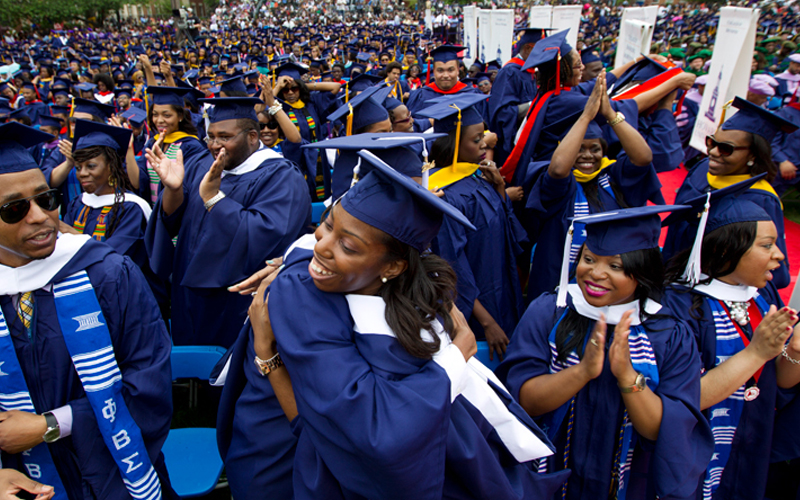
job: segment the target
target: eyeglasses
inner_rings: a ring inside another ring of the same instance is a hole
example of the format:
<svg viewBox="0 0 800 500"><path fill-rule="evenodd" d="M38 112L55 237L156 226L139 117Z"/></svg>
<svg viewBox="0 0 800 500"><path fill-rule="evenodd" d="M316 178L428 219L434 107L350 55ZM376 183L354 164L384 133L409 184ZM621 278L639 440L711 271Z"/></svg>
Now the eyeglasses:
<svg viewBox="0 0 800 500"><path fill-rule="evenodd" d="M47 211L52 211L59 207L59 193L57 189L52 189L27 198L12 201L3 205L0 208L0 219L7 224L15 224L23 220L30 210L30 204L31 200L35 201L39 207Z"/></svg>
<svg viewBox="0 0 800 500"><path fill-rule="evenodd" d="M208 136L203 139L209 147L210 146L215 143L223 147L230 141L234 138L243 133L248 131L243 130L238 133L230 137L216 137L212 138Z"/></svg>
<svg viewBox="0 0 800 500"><path fill-rule="evenodd" d="M260 130L264 130L266 128L273 129L277 129L279 125L277 121L273 120L266 123L259 123L259 128Z"/></svg>
<svg viewBox="0 0 800 500"><path fill-rule="evenodd" d="M723 142L719 142L712 136L707 136L705 142L708 152L715 148L716 148L720 156L725 157L731 156L736 150L748 150L751 148L748 146L736 146L730 143Z"/></svg>
<svg viewBox="0 0 800 500"><path fill-rule="evenodd" d="M296 87L283 87L281 91L285 93L292 92L292 93L297 92L299 93L299 86L294 86Z"/></svg>

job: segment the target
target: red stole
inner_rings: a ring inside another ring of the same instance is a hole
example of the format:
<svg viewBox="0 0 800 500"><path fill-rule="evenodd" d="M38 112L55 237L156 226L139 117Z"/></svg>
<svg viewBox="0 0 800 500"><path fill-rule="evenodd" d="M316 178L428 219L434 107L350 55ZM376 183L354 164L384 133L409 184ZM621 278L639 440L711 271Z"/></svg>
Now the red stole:
<svg viewBox="0 0 800 500"><path fill-rule="evenodd" d="M453 94L457 93L467 87L465 83L458 81L454 86L454 87L447 91L442 90L434 83L429 84L428 87L440 94Z"/></svg>

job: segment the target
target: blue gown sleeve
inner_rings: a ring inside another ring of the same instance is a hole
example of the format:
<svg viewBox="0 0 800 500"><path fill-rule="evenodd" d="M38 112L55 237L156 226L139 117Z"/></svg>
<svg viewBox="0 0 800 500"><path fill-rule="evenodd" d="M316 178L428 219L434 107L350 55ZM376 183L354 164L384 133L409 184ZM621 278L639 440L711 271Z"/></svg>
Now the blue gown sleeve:
<svg viewBox="0 0 800 500"><path fill-rule="evenodd" d="M609 175L613 181L622 191L626 204L630 207L644 206L650 199L660 200L660 205L664 203L660 193L662 185L652 164L640 167L633 164L625 153L619 155L616 163L608 168Z"/></svg>
<svg viewBox="0 0 800 500"><path fill-rule="evenodd" d="M147 225L142 211L136 203L125 203L123 206L124 210L117 220L113 233L106 239L106 243L113 247L120 255L127 254L129 249L139 241L144 238L144 229Z"/></svg>
<svg viewBox="0 0 800 500"><path fill-rule="evenodd" d="M291 376L299 413L303 422L295 466L296 492L298 474L313 479L315 469L329 469L341 488L364 498L441 498L445 471L445 449L450 419L451 393L449 377L434 361L422 362L416 371L406 374L392 374L368 363L355 344L354 334L370 336L366 343L385 343L380 351L391 350L393 345L400 346L393 337L353 332L346 301L342 295L319 292L307 272L282 272L271 285L269 303L270 318L284 362ZM296 314L298 304L311 308L315 314ZM307 455L309 441L316 453Z"/></svg>
<svg viewBox="0 0 800 500"><path fill-rule="evenodd" d="M679 166L684 157L676 122L671 110L667 109L658 109L648 117L649 124L644 131L639 129L653 152L653 166L658 173L674 170Z"/></svg>
<svg viewBox="0 0 800 500"><path fill-rule="evenodd" d="M228 286L246 278L251 273L245 271L262 268L264 259L279 256L303 232L303 228L310 223L311 204L303 178L296 166L284 160L269 160L269 164L261 166L256 172L261 173L248 190L246 206L232 197L224 197L201 219L191 219L201 225L193 252L203 258L194 258L189 261L181 284L198 288ZM208 261L218 263L212 277L208 272ZM196 196L200 180L198 179L190 196Z"/></svg>

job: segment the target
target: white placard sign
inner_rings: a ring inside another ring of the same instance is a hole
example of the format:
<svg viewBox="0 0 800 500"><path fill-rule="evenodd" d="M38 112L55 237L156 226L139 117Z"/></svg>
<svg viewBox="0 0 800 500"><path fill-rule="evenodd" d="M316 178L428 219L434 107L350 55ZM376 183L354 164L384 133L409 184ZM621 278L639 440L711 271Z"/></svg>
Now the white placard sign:
<svg viewBox="0 0 800 500"><path fill-rule="evenodd" d="M477 24L478 18L478 12L480 9L473 5L463 7L463 38L462 43L466 48L465 54L463 60L468 69L478 55L478 42L477 38L478 34Z"/></svg>
<svg viewBox="0 0 800 500"><path fill-rule="evenodd" d="M628 54L621 49L625 43L630 43L640 36L640 25L627 23L627 21L639 21L650 25L649 36L646 40L638 41L635 44L645 48L636 53L636 57L641 53L649 54L652 41L652 33L657 20L658 6L649 6L647 7L624 8L620 24L620 29L618 37L618 48L615 60L614 67L617 68L632 60L630 58L626 58Z"/></svg>
<svg viewBox="0 0 800 500"><path fill-rule="evenodd" d="M513 40L515 24L514 23L514 9L497 9L491 11L491 42L490 46L486 47L486 54L487 58L482 60L485 62L492 60L497 60L502 64L509 60L513 57Z"/></svg>
<svg viewBox="0 0 800 500"><path fill-rule="evenodd" d="M426 8L425 11L425 26L427 30L433 31L433 18L432 13L430 8Z"/></svg>
<svg viewBox="0 0 800 500"><path fill-rule="evenodd" d="M492 40L492 11L490 10L480 9L478 13L478 54L479 54L478 58L485 63L489 60L493 59L497 56L492 56L491 46Z"/></svg>
<svg viewBox="0 0 800 500"><path fill-rule="evenodd" d="M706 153L705 136L714 134L719 123L724 105L738 95L744 97L747 93L759 14L759 9L728 7L722 7L720 11L720 17L717 31L714 51L712 57L707 82L694 127L690 145L699 151ZM730 116L736 111L733 107L726 111L726 117Z"/></svg>
<svg viewBox="0 0 800 500"><path fill-rule="evenodd" d="M552 21L551 27L555 30L549 34L551 35L566 29L570 30L567 36L567 43L574 48L577 44L577 40L580 30L580 26L582 7L579 5L574 6L571 5L567 6L557 6L553 8Z"/></svg>
<svg viewBox="0 0 800 500"><path fill-rule="evenodd" d="M552 14L553 8L550 6L532 6L530 9L528 23L528 27L533 28L550 28L552 24Z"/></svg>
<svg viewBox="0 0 800 500"><path fill-rule="evenodd" d="M642 54L649 54L649 49L653 34L653 26L648 23L636 20L629 20L624 22L624 29L620 29L620 36L618 40L618 45L615 66L622 65L635 59Z"/></svg>

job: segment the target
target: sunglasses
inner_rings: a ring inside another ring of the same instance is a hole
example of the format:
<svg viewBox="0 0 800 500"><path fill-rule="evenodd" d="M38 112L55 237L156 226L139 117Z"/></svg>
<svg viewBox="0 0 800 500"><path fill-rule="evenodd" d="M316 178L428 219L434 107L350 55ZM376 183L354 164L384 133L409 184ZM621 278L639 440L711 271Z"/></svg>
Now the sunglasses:
<svg viewBox="0 0 800 500"><path fill-rule="evenodd" d="M266 128L273 129L277 129L279 125L278 126L278 122L273 120L266 123L259 123L259 128L260 130L264 130Z"/></svg>
<svg viewBox="0 0 800 500"><path fill-rule="evenodd" d="M23 220L30 210L30 204L31 200L35 201L39 207L46 211L52 211L58 208L59 204L59 192L55 188L30 197L13 201L5 204L0 207L0 219L7 224L15 224Z"/></svg>
<svg viewBox="0 0 800 500"><path fill-rule="evenodd" d="M284 93L288 93L291 92L293 93L298 92L299 94L299 86L294 86L296 87L285 87L280 90Z"/></svg>
<svg viewBox="0 0 800 500"><path fill-rule="evenodd" d="M707 136L705 140L706 147L709 152L713 149L716 148L720 156L725 157L731 156L736 150L748 150L751 148L748 146L735 146L731 143L719 142L712 136Z"/></svg>

